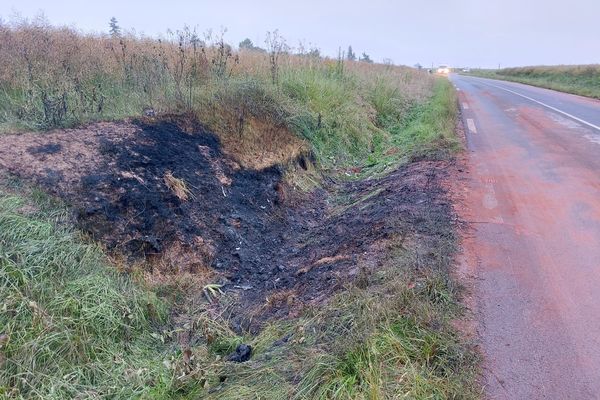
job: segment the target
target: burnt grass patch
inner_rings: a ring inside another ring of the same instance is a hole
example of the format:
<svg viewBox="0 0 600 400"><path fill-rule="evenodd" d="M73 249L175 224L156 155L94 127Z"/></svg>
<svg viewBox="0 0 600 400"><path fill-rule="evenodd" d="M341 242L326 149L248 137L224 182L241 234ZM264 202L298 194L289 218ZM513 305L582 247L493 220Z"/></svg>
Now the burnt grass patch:
<svg viewBox="0 0 600 400"><path fill-rule="evenodd" d="M211 272L213 283L219 283L223 292L235 293L231 322L238 331L253 330L269 319L297 315L304 308L327 300L334 292L348 284L361 284L386 258L385 244L388 239L417 238L425 248L453 235L451 206L442 184L448 162L423 160L402 166L384 177L359 181L331 183L329 187L309 193L298 193L285 185L280 165L261 170L244 169L222 151L218 139L201 125L186 118L173 116L159 119L147 119L118 123L103 123L76 130L57 131L19 140L9 136L0 137L0 165L11 173L34 182L47 191L61 198L72 207L75 221L81 229L106 246L109 251L124 256L129 265L137 264L169 274ZM164 180L167 173L180 180L189 194L187 200L180 198ZM434 253L425 252L420 256L425 267ZM202 288L198 288L190 297L202 298Z"/></svg>

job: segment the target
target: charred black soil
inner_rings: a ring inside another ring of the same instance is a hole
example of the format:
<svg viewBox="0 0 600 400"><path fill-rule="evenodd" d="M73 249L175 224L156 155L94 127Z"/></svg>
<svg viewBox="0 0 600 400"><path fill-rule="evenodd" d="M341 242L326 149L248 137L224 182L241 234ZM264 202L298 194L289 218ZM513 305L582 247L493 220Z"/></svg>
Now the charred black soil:
<svg viewBox="0 0 600 400"><path fill-rule="evenodd" d="M275 166L260 171L244 169L221 151L218 139L199 124L182 117L171 117L158 120L138 120L119 123L97 123L84 128L0 138L0 165L9 172L36 184L67 202L73 209L77 224L112 252L124 256L132 264L141 264L168 274L210 272L212 283L222 284L221 290L237 293L234 323L240 330L268 319L297 313L307 305L324 301L338 289L350 283L360 284L386 255L381 251L387 239L404 237L433 242L451 234L451 207L441 183L447 163L438 161L420 161L402 167L383 178L333 184L308 194L295 192L284 183L281 167ZM200 288L189 296L203 296ZM430 255L422 254L424 264Z"/></svg>

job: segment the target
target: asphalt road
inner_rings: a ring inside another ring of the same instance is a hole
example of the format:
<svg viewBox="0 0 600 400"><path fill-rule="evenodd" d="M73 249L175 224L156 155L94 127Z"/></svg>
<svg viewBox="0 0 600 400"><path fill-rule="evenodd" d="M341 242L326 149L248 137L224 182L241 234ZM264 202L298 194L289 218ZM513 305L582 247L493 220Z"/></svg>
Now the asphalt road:
<svg viewBox="0 0 600 400"><path fill-rule="evenodd" d="M454 75L450 78L458 89L468 143L469 175L466 191L465 218L472 222L472 234L465 242L467 259L476 278L473 291L483 361L483 378L487 397L493 399L600 399L600 101L514 83Z"/></svg>

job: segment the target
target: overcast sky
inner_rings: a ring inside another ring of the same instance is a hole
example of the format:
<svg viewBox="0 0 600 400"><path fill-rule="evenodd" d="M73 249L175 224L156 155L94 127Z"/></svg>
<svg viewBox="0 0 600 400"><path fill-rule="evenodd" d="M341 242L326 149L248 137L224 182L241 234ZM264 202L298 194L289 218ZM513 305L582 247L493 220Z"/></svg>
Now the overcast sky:
<svg viewBox="0 0 600 400"><path fill-rule="evenodd" d="M324 54L335 56L340 46L344 49L351 44L356 54L365 51L377 62L388 57L398 64L412 65L418 62L425 66L444 64L455 66L488 67L549 64L600 63L600 0L377 0L347 1L225 0L217 1L195 0L143 1L121 0L81 1L1 0L0 15L6 21L15 13L31 18L42 11L52 24L71 25L85 31L108 31L108 20L114 15L123 28L150 35L157 35L186 25L195 26L200 30L227 28L226 40L235 45L247 36L258 45L264 45L265 31L278 29L290 45L296 47L301 40L319 47Z"/></svg>

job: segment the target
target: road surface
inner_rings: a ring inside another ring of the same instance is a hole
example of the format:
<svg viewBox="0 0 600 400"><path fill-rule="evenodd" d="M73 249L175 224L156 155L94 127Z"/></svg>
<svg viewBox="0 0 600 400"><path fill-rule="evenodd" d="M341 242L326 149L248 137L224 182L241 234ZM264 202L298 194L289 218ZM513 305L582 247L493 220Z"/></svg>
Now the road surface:
<svg viewBox="0 0 600 400"><path fill-rule="evenodd" d="M450 78L458 89L466 130L470 169L466 213L474 228L472 236L466 242L466 251L476 277L474 295L483 355L483 377L487 399L600 399L600 101L514 83L454 75Z"/></svg>

